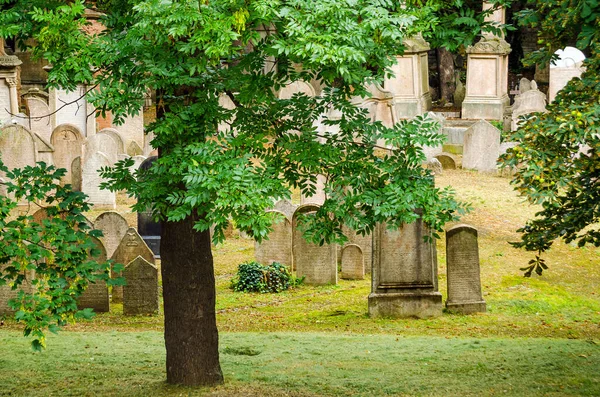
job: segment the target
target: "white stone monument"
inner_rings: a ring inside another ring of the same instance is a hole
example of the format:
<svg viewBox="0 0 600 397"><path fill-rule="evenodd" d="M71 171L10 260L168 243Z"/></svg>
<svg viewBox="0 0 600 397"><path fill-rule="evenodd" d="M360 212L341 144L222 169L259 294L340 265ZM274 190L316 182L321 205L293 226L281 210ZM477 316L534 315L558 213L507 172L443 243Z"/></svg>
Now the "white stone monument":
<svg viewBox="0 0 600 397"><path fill-rule="evenodd" d="M563 50L558 50L554 53L560 58L552 63L551 63L550 68L548 98L549 96L549 103L553 101L559 91L564 88L571 79L582 76L580 75L586 70L582 65L584 60L586 59L584 54L576 48L572 47L567 47Z"/></svg>

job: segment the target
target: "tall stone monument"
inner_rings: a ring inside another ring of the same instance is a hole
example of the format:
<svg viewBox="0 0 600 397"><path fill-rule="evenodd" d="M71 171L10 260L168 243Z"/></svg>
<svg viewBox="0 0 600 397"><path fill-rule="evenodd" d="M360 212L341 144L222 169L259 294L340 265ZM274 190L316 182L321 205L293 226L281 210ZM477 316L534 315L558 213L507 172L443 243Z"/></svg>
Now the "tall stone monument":
<svg viewBox="0 0 600 397"><path fill-rule="evenodd" d="M388 229L385 223L377 226L373 240L373 258L372 291L368 299L370 317L394 317L398 318L413 317L423 318L439 316L442 311L442 294L438 291L437 272L437 261L435 243L425 242L424 237L431 234L428 229L420 219L410 224L405 224L396 230Z"/></svg>
<svg viewBox="0 0 600 397"><path fill-rule="evenodd" d="M510 103L508 95L508 56L511 51L511 47L502 37L486 33L480 41L474 45L467 48L467 71L466 96L462 106L462 119L470 119L502 120L506 109ZM504 23L504 9L498 9L487 19L498 24ZM490 3L484 1L484 9L491 7Z"/></svg>
<svg viewBox="0 0 600 397"><path fill-rule="evenodd" d="M432 101L429 89L428 66L428 51L430 47L420 34L404 40L404 54L396 57L397 63L391 67L395 77L385 79L383 88L393 94L396 119L408 119L425 113L431 109Z"/></svg>
<svg viewBox="0 0 600 397"><path fill-rule="evenodd" d="M452 228L446 232L447 283L448 293L448 298L446 302L446 306L449 310L466 314L486 311L486 304L482 296L480 276L480 268L477 230L471 226L465 225L459 225Z"/></svg>

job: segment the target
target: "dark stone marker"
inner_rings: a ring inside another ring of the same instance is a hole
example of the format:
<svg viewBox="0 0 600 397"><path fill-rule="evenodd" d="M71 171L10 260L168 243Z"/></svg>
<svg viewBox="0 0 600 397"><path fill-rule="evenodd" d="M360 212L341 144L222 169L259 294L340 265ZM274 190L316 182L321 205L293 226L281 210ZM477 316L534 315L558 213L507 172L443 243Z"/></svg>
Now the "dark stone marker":
<svg viewBox="0 0 600 397"><path fill-rule="evenodd" d="M151 209L147 208L145 212L138 212L137 216L138 228L138 232L151 250L156 258L160 258L160 247L161 223L153 221ZM148 170L157 159L157 156L151 156L142 162L139 168L142 170Z"/></svg>

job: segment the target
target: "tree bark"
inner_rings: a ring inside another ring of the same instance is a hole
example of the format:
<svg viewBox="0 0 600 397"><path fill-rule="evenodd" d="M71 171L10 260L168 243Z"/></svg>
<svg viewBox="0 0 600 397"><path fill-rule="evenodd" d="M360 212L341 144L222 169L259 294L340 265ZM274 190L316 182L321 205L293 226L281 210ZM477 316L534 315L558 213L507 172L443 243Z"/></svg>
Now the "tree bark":
<svg viewBox="0 0 600 397"><path fill-rule="evenodd" d="M450 52L444 48L438 48L438 68L440 83L440 98L447 103L453 103L453 97L455 89L454 74L454 59L451 52Z"/></svg>
<svg viewBox="0 0 600 397"><path fill-rule="evenodd" d="M181 222L163 222L161 237L161 268L163 284L167 378L167 383L194 386L210 386L224 383L219 361L218 340L215 306L215 281L210 239L210 231L198 232L193 229L193 225L199 219L196 213Z"/></svg>

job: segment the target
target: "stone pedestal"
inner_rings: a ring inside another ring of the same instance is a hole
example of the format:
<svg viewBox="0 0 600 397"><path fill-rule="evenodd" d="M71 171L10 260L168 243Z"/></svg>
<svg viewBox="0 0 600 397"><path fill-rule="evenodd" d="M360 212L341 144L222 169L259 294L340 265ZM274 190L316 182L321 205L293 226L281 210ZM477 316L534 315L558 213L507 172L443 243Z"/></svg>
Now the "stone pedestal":
<svg viewBox="0 0 600 397"><path fill-rule="evenodd" d="M439 316L442 312L442 294L438 291L437 278L437 262L435 245L424 241L423 237L430 232L420 219L411 224L406 224L396 230L388 230L385 224L378 226L374 232L373 247L372 291L368 298L369 306L369 316L374 317L394 317L399 318L412 317L425 318Z"/></svg>
<svg viewBox="0 0 600 397"><path fill-rule="evenodd" d="M467 72L466 97L462 105L462 119L477 119L502 120L506 109L510 102L507 91L508 81L508 56L511 51L510 45L502 38L490 36L484 38L476 44L467 48Z"/></svg>
<svg viewBox="0 0 600 397"><path fill-rule="evenodd" d="M430 48L429 44L419 35L404 41L405 50L404 54L396 57L398 62L391 68L395 76L384 81L384 89L391 92L394 98L394 106L397 119L408 119L425 113L432 108L432 102L429 90L428 67L428 57L427 52Z"/></svg>
<svg viewBox="0 0 600 397"><path fill-rule="evenodd" d="M19 114L19 109L17 87L19 67L22 63L16 56L5 54L3 48L4 41L0 40L0 69L0 122L9 122L13 117L13 115Z"/></svg>

